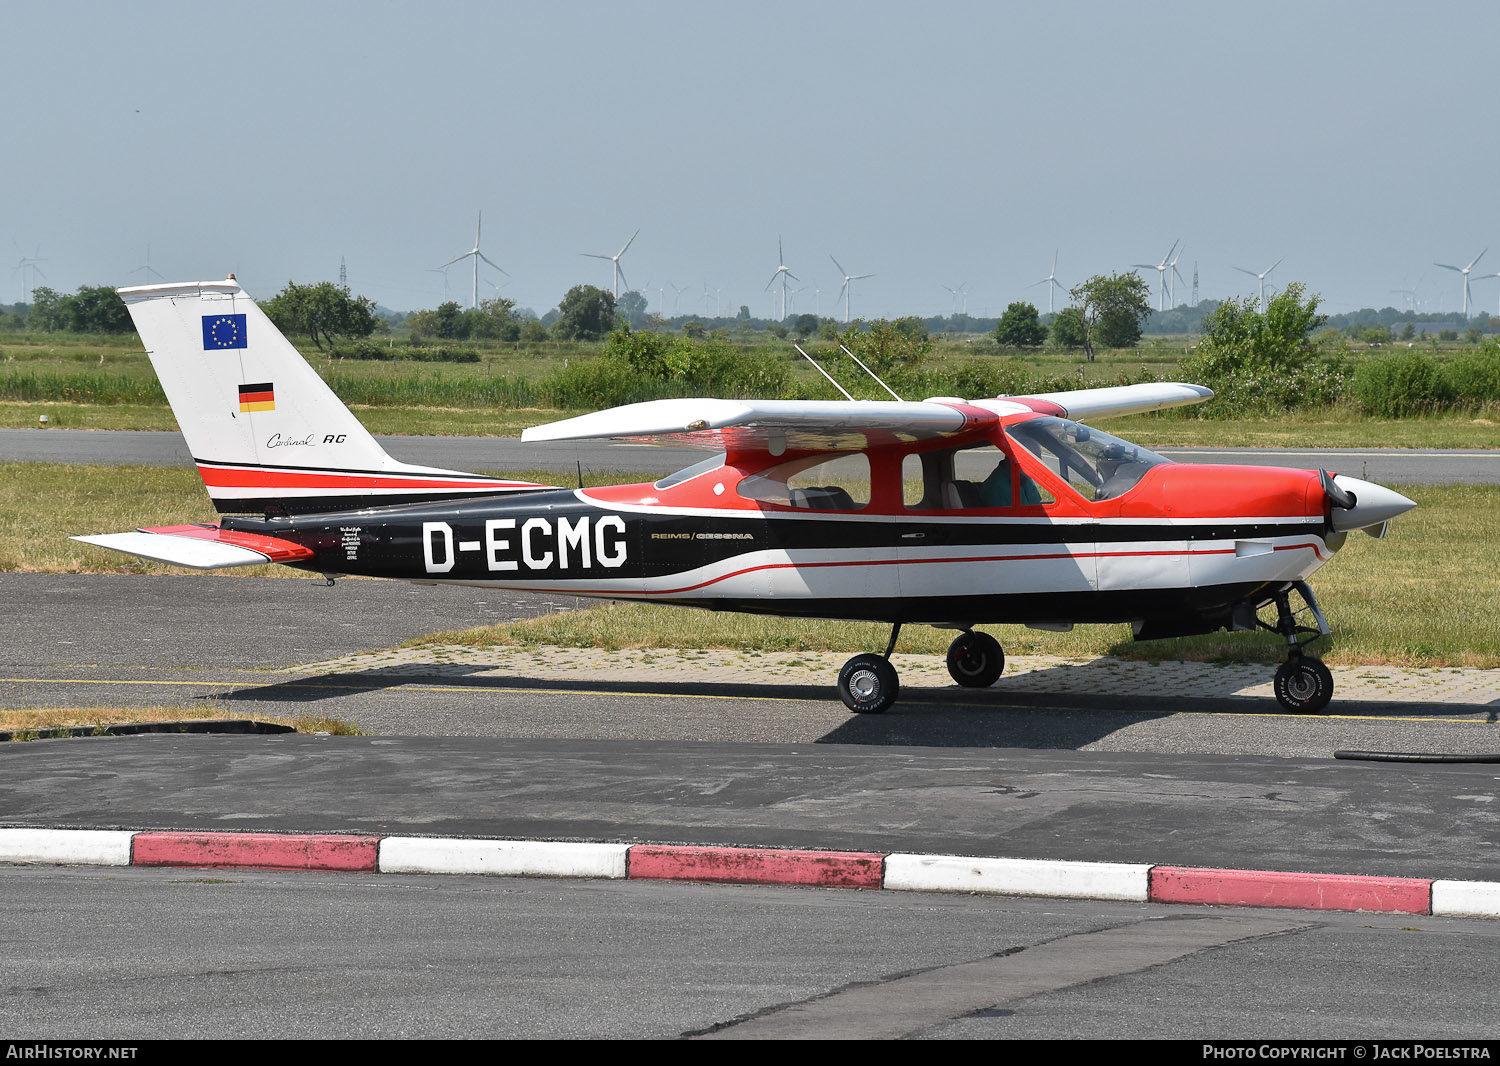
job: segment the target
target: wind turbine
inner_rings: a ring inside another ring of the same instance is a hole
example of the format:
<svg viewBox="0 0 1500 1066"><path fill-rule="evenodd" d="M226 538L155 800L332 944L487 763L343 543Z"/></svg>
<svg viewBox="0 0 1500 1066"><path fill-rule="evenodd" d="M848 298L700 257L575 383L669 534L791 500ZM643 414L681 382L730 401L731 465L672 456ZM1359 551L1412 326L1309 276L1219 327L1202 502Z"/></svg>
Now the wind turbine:
<svg viewBox="0 0 1500 1066"><path fill-rule="evenodd" d="M677 314L680 303L681 294L688 288L685 286L678 287L675 283L667 283L674 289L674 299L673 312L674 316Z"/></svg>
<svg viewBox="0 0 1500 1066"><path fill-rule="evenodd" d="M587 257L604 259L612 261L614 272L614 294L618 301L620 281L625 280L628 287L628 280L624 276L619 261L639 234L639 228L620 250L613 256L595 253L579 253Z"/></svg>
<svg viewBox="0 0 1500 1066"><path fill-rule="evenodd" d="M857 275L850 275L830 253L830 258L834 263L843 278L841 293L845 300L845 323L850 322L850 293L852 288L851 281L875 276L875 274Z"/></svg>
<svg viewBox="0 0 1500 1066"><path fill-rule="evenodd" d="M781 319L785 320L787 312L787 279L801 281L798 277L790 272L789 268L784 263L784 254L782 250L782 239L778 236L778 268L764 289L769 292L779 279L781 283Z"/></svg>
<svg viewBox="0 0 1500 1066"><path fill-rule="evenodd" d="M30 288L34 292L36 276L40 275L46 281L46 274L35 264L46 260L39 256L40 248L38 244L36 251L37 255L27 256L22 251L13 272L20 272L22 289L20 303L27 304L27 271L31 272L31 283ZM17 250L20 251L20 246L16 244Z"/></svg>
<svg viewBox="0 0 1500 1066"><path fill-rule="evenodd" d="M1500 278L1500 273L1495 273L1489 274L1475 276L1472 280L1485 280L1493 278Z"/></svg>
<svg viewBox="0 0 1500 1066"><path fill-rule="evenodd" d="M1466 266L1462 268L1450 265L1438 263L1433 264L1442 268L1459 272L1463 277L1463 316L1468 319L1468 308L1470 297L1470 281L1469 274L1472 269L1487 251L1487 247Z"/></svg>
<svg viewBox="0 0 1500 1066"><path fill-rule="evenodd" d="M939 285L952 295L952 301L951 312L957 314L959 310L960 300L962 300L963 308L963 312L966 316L966 289L967 281L954 288L941 284Z"/></svg>
<svg viewBox="0 0 1500 1066"><path fill-rule="evenodd" d="M1055 249L1052 271L1048 276L1029 286L1028 288L1043 284L1049 284L1049 314L1054 313L1055 309L1054 303L1055 291L1062 288L1066 294L1067 290L1057 279L1055 274L1058 254Z"/></svg>
<svg viewBox="0 0 1500 1066"><path fill-rule="evenodd" d="M1176 254L1168 264L1172 274L1169 276L1170 292L1169 298L1175 310L1177 306L1175 300L1175 280L1182 277L1180 273L1177 269L1177 263L1181 256L1183 249L1179 247Z"/></svg>
<svg viewBox="0 0 1500 1066"><path fill-rule="evenodd" d="M1283 256L1264 271L1259 273L1237 266L1233 268L1256 278L1259 282L1259 310L1263 313L1265 308L1264 283L1266 277L1287 257Z"/></svg>
<svg viewBox="0 0 1500 1066"><path fill-rule="evenodd" d="M429 268L427 272L435 272L442 275L444 287L443 294L443 303L449 302L449 281L446 268Z"/></svg>
<svg viewBox="0 0 1500 1066"><path fill-rule="evenodd" d="M145 263L131 270L130 273L133 274L144 271L154 276L158 279L164 280L163 275L150 266L150 243L148 242L146 249Z"/></svg>
<svg viewBox="0 0 1500 1066"><path fill-rule="evenodd" d="M1154 269L1158 272L1160 289L1159 298L1159 310L1163 310L1167 296L1167 270L1176 261L1171 258L1180 242L1179 238L1173 245L1160 263L1156 264L1131 264L1134 268L1149 269Z"/></svg>
<svg viewBox="0 0 1500 1066"><path fill-rule="evenodd" d="M482 260L505 276L509 277L508 273L483 254L480 250L480 235L482 220L482 212L480 212L476 226L476 235L474 245L470 251L458 256L443 264L439 269L443 269L456 263L466 258L473 257L473 283L471 308L477 308L478 300L478 263Z"/></svg>

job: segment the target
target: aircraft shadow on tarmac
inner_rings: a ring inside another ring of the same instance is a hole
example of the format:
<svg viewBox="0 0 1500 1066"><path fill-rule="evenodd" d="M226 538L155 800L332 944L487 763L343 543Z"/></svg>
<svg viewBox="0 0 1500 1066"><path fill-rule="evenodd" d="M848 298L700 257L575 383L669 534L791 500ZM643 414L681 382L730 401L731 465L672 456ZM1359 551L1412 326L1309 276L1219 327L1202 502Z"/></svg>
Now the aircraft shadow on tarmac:
<svg viewBox="0 0 1500 1066"><path fill-rule="evenodd" d="M1002 680L991 689L907 687L893 708L882 714L852 715L817 740L821 743L974 747L992 746L1072 749L1090 744L1131 725L1183 714L1247 716L1282 715L1274 700L1264 696L1246 696L1210 691L1211 686L1183 695L1131 695L1102 691L1075 691L1085 664L1060 666L1032 673L1025 689ZM561 680L516 675L496 677L484 666L434 664L429 672L410 665L306 676L274 684L218 692L214 698L234 702L306 705L329 699L415 686L501 694L537 693L652 697L814 702L841 710L831 685L810 685L760 680L733 682L695 680L637 681ZM1293 722L1345 716L1406 718L1414 721L1444 717L1496 722L1498 709L1468 704L1336 701L1328 715L1286 716ZM719 704L714 713L745 714L733 705ZM1057 672L1057 685L1045 684L1043 674Z"/></svg>

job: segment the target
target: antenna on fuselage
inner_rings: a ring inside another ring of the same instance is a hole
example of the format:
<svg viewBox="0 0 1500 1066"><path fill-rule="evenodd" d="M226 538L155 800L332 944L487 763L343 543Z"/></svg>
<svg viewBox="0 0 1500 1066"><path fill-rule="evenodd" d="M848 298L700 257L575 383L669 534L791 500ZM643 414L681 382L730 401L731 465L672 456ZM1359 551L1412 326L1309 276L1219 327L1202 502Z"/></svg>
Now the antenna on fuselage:
<svg viewBox="0 0 1500 1066"><path fill-rule="evenodd" d="M872 371L856 356L846 347L840 343L840 348L852 359L891 396L899 402L903 399Z"/></svg>
<svg viewBox="0 0 1500 1066"><path fill-rule="evenodd" d="M841 386L809 355L798 345L794 343L794 348L806 359L847 399L852 401L853 397Z"/></svg>

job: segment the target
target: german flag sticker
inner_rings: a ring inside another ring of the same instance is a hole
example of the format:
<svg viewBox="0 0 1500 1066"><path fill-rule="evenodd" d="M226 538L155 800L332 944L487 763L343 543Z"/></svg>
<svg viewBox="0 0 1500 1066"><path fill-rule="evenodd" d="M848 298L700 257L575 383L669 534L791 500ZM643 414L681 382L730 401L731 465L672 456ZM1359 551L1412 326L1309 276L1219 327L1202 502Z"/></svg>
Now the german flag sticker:
<svg viewBox="0 0 1500 1066"><path fill-rule="evenodd" d="M244 412L252 412L275 411L275 405L273 383L259 383L257 384L240 384L239 389L239 411Z"/></svg>

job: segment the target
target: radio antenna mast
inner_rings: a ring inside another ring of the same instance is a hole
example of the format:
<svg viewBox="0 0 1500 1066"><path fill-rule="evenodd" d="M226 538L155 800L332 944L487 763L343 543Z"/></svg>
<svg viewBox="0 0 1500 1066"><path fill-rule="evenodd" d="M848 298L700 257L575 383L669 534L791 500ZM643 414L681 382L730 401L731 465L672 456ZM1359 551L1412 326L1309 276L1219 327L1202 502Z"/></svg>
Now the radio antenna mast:
<svg viewBox="0 0 1500 1066"><path fill-rule="evenodd" d="M889 394L899 402L903 399L872 371L856 356L845 346L841 343L840 348L852 359Z"/></svg>
<svg viewBox="0 0 1500 1066"><path fill-rule="evenodd" d="M794 348L806 359L848 400L853 401L854 398L841 386L809 355L798 345L794 343Z"/></svg>

